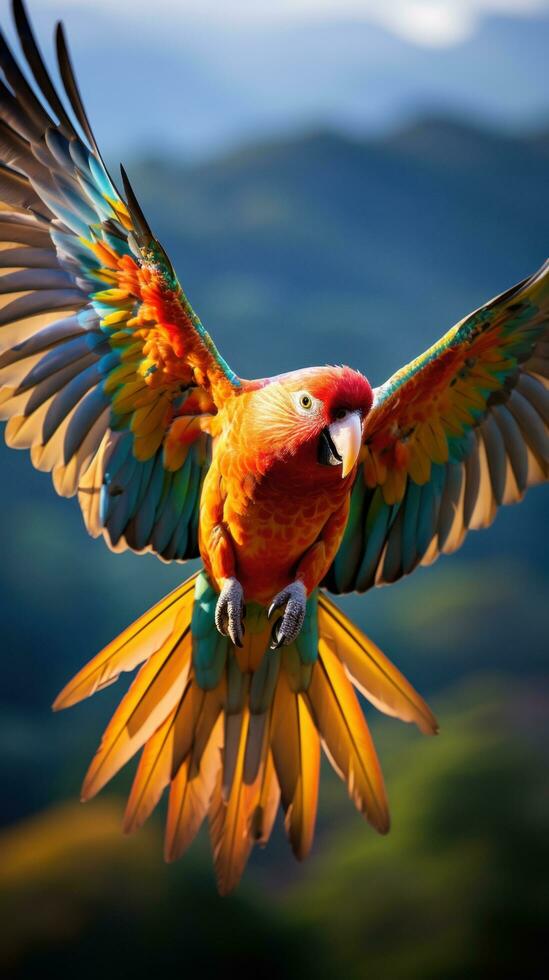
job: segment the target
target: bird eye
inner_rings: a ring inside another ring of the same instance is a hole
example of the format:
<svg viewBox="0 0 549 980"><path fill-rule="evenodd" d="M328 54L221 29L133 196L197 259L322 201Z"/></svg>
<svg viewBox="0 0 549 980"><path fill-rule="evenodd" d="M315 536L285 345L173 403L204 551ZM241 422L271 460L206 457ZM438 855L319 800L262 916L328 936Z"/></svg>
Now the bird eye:
<svg viewBox="0 0 549 980"><path fill-rule="evenodd" d="M299 399L299 403L302 408L306 410L310 410L313 404L311 396L307 393L303 393Z"/></svg>

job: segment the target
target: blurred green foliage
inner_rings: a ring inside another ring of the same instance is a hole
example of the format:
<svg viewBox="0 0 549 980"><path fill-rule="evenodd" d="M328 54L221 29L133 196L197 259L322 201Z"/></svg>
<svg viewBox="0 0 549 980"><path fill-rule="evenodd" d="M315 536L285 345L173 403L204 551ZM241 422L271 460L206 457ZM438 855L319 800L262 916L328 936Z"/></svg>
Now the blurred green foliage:
<svg viewBox="0 0 549 980"><path fill-rule="evenodd" d="M367 976L402 980L474 977L544 976L546 915L549 804L547 763L541 748L549 733L548 698L528 684L511 684L488 674L472 683L465 683L437 705L443 724L439 739L412 738L401 726L385 724L381 742L395 822L390 836L379 839L351 810L342 785L333 778L325 780L320 837L316 855L299 877L287 874L290 857L279 859L278 869L255 861L235 897L218 899L204 837L179 866L162 865L159 820L131 840L120 838L121 801L114 798L85 807L63 804L5 831L0 838L0 912L5 928L0 945L0 970L7 976L147 976L168 969L206 977L239 970L243 976L361 980Z"/></svg>

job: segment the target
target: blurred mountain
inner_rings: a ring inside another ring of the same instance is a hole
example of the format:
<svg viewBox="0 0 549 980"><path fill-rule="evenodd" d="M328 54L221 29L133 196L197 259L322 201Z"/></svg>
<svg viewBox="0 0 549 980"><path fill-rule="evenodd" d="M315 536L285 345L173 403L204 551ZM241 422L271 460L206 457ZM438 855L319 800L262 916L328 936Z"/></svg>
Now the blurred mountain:
<svg viewBox="0 0 549 980"><path fill-rule="evenodd" d="M539 265L547 253L549 223L544 205L547 176L546 134L516 138L433 116L382 140L354 140L328 130L250 146L200 166L179 169L154 160L129 169L156 231L167 246L194 303L237 369L245 375L283 370L300 363L331 361L353 361L378 383L468 311Z"/></svg>
<svg viewBox="0 0 549 980"><path fill-rule="evenodd" d="M303 16L231 17L209 5L190 16L187 4L134 4L97 4L89 0L31 0L29 6L47 54L54 20L61 16L67 27L81 88L102 148L127 153L130 148L148 146L195 156L241 142L254 133L262 137L292 128L299 130L312 119L322 126L342 127L351 132L386 130L419 113L435 109L443 113L459 113L499 125L522 128L537 124L549 112L546 73L549 21L548 11L524 4L525 10L484 16L475 30L458 43L440 46L414 43L363 17L339 15L324 16L312 8Z"/></svg>

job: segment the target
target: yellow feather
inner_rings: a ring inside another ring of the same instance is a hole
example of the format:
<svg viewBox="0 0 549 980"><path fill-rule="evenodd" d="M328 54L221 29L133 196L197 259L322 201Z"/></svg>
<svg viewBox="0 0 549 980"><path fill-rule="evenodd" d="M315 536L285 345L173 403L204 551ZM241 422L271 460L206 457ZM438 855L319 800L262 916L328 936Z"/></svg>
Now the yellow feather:
<svg viewBox="0 0 549 980"><path fill-rule="evenodd" d="M319 595L319 630L322 637L333 646L348 672L353 683L370 702L382 712L408 722L414 722L424 734L436 734L438 730L436 719L425 702L400 672L373 642L354 625L324 594Z"/></svg>
<svg viewBox="0 0 549 980"><path fill-rule="evenodd" d="M252 835L255 841L263 846L267 843L271 834L278 810L280 799L280 789L276 775L273 757L269 744L267 744L265 761L261 774L257 803L253 815L251 830Z"/></svg>
<svg viewBox="0 0 549 980"><path fill-rule="evenodd" d="M249 718L249 709L245 707L243 714L238 752L234 776L228 801L224 803L221 773L218 778L212 799L211 831L214 861L220 894L224 895L232 891L239 881L253 843L249 830L251 821L252 794L255 788L247 787L243 781L243 770Z"/></svg>
<svg viewBox="0 0 549 980"><path fill-rule="evenodd" d="M141 827L156 806L171 777L174 722L180 706L176 706L148 741L145 746L134 778L124 817L123 829L128 835Z"/></svg>
<svg viewBox="0 0 549 980"><path fill-rule="evenodd" d="M428 455L431 461L440 464L445 463L448 459L448 446L436 415L433 418L418 425L416 431L416 435L423 448Z"/></svg>
<svg viewBox="0 0 549 980"><path fill-rule="evenodd" d="M194 754L189 756L181 766L171 784L166 829L164 856L166 861L171 862L180 857L191 843L199 829L209 807L216 781L221 770L221 757L223 738L223 718L219 715L202 754L198 766L192 774Z"/></svg>
<svg viewBox="0 0 549 980"><path fill-rule="evenodd" d="M171 777L175 776L181 765L188 757L192 756L192 762L189 776L192 777L197 771L203 751L207 743L213 727L221 711L223 696L223 686L211 691L206 691L202 689L194 682L181 705L175 718L171 768Z"/></svg>
<svg viewBox="0 0 549 980"><path fill-rule="evenodd" d="M82 668L79 672L65 687L58 696L53 705L54 710L59 710L73 705L117 680L121 672L132 670L158 650L173 632L178 618L190 618L190 612L194 596L194 590L197 573L196 573L140 617Z"/></svg>
<svg viewBox="0 0 549 980"><path fill-rule="evenodd" d="M124 363L110 372L104 383L104 390L106 394L112 394L121 385L125 383L127 379L135 375L137 362L133 362L129 364ZM123 342L127 344L127 335L123 334ZM142 378L139 383L143 384Z"/></svg>
<svg viewBox="0 0 549 980"><path fill-rule="evenodd" d="M134 440L134 444L133 451L136 458L141 461L145 461L151 458L156 452L162 443L165 436L165 429L162 427L154 430L144 437L136 436Z"/></svg>
<svg viewBox="0 0 549 980"><path fill-rule="evenodd" d="M462 405L465 403L468 407L474 407L483 412L486 407L486 399L482 394L475 390L474 386L466 381L458 381L453 390L453 399Z"/></svg>
<svg viewBox="0 0 549 980"><path fill-rule="evenodd" d="M365 719L342 664L324 640L319 638L319 659L313 669L310 687L307 695L317 727L321 735L324 748L335 770L346 782L350 796L359 810L379 832L386 833L389 828L389 813L382 773Z"/></svg>
<svg viewBox="0 0 549 980"><path fill-rule="evenodd" d="M317 811L320 765L320 741L318 733L306 703L302 694L294 695L296 711L298 721L299 773L292 802L287 812L285 824L294 854L299 860L303 860L309 852L313 841Z"/></svg>
<svg viewBox="0 0 549 980"><path fill-rule="evenodd" d="M416 484L421 485L427 483L430 478L431 472L431 460L416 435L411 446L410 456L408 466L408 472Z"/></svg>
<svg viewBox="0 0 549 980"><path fill-rule="evenodd" d="M294 854L302 860L310 849L313 840L317 809L320 757L320 745L319 736L303 695L292 691L284 669L279 675L273 707L273 719L271 737L272 753L283 805L286 815L285 826Z"/></svg>
<svg viewBox="0 0 549 980"><path fill-rule="evenodd" d="M165 721L146 744L135 777L125 814L124 829L126 833L131 833L142 825L156 805L164 789L183 767L190 782L198 772L204 750L210 739L213 728L220 714L222 689L207 692L199 688L196 684L190 681L179 704L174 708Z"/></svg>
<svg viewBox="0 0 549 980"><path fill-rule="evenodd" d="M134 410L141 405L146 404L157 397L157 392L153 389L149 389L144 379L138 376L137 380L133 380L125 381L113 397L112 404L113 411L118 415L123 415ZM126 367L131 376L135 377L137 365L135 362L121 367Z"/></svg>
<svg viewBox="0 0 549 980"><path fill-rule="evenodd" d="M159 395L157 401L151 405L147 405L136 410L133 414L131 424L131 428L138 438L142 438L155 431L160 424L165 422L165 417L169 404L169 400L165 396ZM165 423L161 428L165 431Z"/></svg>
<svg viewBox="0 0 549 980"><path fill-rule="evenodd" d="M277 776L281 791L282 804L286 813L293 800L299 776L299 735L295 704L295 695L291 690L286 671L282 669L279 674L273 705L273 713L271 737L271 744Z"/></svg>
<svg viewBox="0 0 549 980"><path fill-rule="evenodd" d="M386 469L386 474L385 481L382 486L382 490L384 499L387 504L391 505L401 500L404 495L405 487L407 479L407 470L395 466L390 469Z"/></svg>
<svg viewBox="0 0 549 980"><path fill-rule="evenodd" d="M129 344L127 334L124 334L125 340L123 349L120 353L120 357L122 362L132 361L135 366L136 359L140 361L142 356L143 346L143 341L140 339ZM109 341L111 344L111 339Z"/></svg>
<svg viewBox="0 0 549 980"><path fill-rule="evenodd" d="M112 289L103 290L94 294L93 299L102 303L105 303L109 305L117 305L125 303L135 303L135 298L127 290L118 288L110 288Z"/></svg>
<svg viewBox="0 0 549 980"><path fill-rule="evenodd" d="M248 788L248 807L249 817L248 832L253 842L264 845L269 839L276 816L280 799L280 792L275 769L271 747L273 724L273 713L272 705L266 716L261 716L263 722L261 726L261 744L259 748L260 758L254 768L253 781ZM250 752L250 737L258 734L253 731L254 716L251 715L247 741L243 773L245 781L247 776L246 769Z"/></svg>
<svg viewBox="0 0 549 980"><path fill-rule="evenodd" d="M116 310L102 318L102 326L112 326L127 321L132 314L131 308Z"/></svg>
<svg viewBox="0 0 549 980"><path fill-rule="evenodd" d="M190 667L192 647L189 623L182 636L168 638L159 650L153 654L141 669L126 695L122 700L105 731L102 741L85 778L81 798L86 801L96 795L99 791L140 748L163 722L182 696L185 688Z"/></svg>
<svg viewBox="0 0 549 980"><path fill-rule="evenodd" d="M164 442L163 451L163 464L165 469L169 472L174 472L180 469L183 465L190 447L189 445L182 442L168 441L169 435Z"/></svg>

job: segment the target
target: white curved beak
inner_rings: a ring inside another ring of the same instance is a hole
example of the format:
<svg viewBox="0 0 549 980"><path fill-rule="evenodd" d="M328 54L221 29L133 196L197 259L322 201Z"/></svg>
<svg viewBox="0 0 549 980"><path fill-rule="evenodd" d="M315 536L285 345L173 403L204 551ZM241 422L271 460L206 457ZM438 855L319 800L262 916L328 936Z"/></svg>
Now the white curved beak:
<svg viewBox="0 0 549 980"><path fill-rule="evenodd" d="M346 477L354 467L361 447L362 439L362 421L359 411L350 412L344 417L332 423L328 428L333 443L342 462L342 478Z"/></svg>

